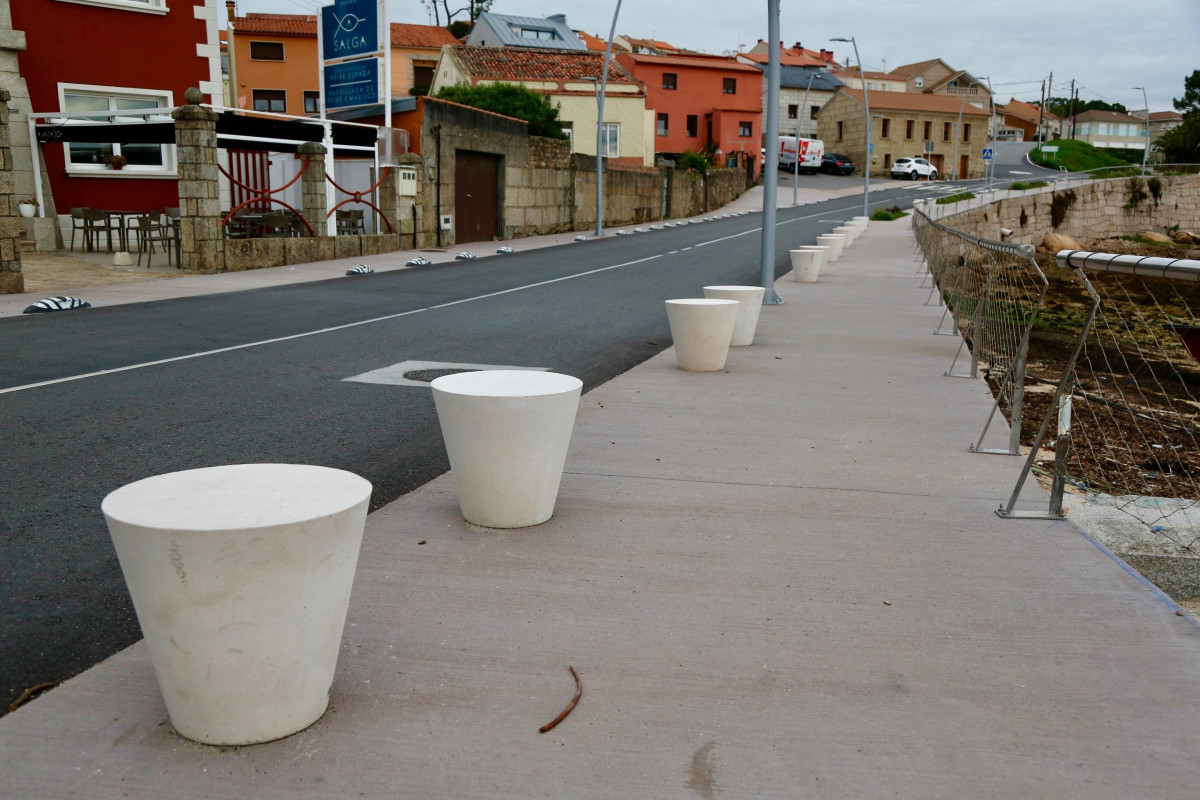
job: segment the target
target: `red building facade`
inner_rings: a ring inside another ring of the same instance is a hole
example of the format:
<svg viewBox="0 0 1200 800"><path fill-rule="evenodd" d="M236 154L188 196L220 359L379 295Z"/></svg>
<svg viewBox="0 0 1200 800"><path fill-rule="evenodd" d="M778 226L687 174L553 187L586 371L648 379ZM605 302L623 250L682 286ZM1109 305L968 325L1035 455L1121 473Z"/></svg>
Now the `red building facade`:
<svg viewBox="0 0 1200 800"><path fill-rule="evenodd" d="M686 151L697 152L709 146L719 151L721 162L745 168L755 177L761 172L763 73L756 67L738 62L735 58L699 55L661 56L644 54L618 53L615 58L646 87L646 107L653 110L655 121L655 153L670 157Z"/></svg>
<svg viewBox="0 0 1200 800"><path fill-rule="evenodd" d="M18 55L19 70L28 87L33 113L44 114L56 111L96 111L96 121L142 119L119 114L157 107L166 108L182 105L185 89L198 86L205 95L205 102L222 103L220 52L217 24L218 0L54 0L23 0L11 4L13 30L24 31L27 49ZM146 210L178 205L174 145L97 142L41 145L42 164L59 214L69 214L69 207ZM105 156L124 156L127 165L118 171L105 162Z"/></svg>

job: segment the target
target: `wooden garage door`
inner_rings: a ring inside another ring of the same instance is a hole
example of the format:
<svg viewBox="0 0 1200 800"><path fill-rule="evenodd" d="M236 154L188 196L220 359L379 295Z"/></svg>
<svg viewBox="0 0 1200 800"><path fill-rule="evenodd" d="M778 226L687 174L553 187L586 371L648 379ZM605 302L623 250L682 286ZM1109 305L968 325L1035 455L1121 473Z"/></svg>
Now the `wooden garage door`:
<svg viewBox="0 0 1200 800"><path fill-rule="evenodd" d="M473 151L456 150L455 161L455 225L456 241L460 243L488 241L497 235L499 223L499 156Z"/></svg>

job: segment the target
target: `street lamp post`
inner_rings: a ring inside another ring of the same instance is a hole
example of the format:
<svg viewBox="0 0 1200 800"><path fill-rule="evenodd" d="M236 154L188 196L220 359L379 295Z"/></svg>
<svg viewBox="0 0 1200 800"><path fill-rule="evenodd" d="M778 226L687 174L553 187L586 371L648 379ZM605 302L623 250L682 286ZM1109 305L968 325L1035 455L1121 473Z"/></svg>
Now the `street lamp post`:
<svg viewBox="0 0 1200 800"><path fill-rule="evenodd" d="M1134 89L1138 89L1142 90L1145 109L1145 146L1141 173L1144 177L1146 173L1148 156L1150 147L1149 134L1149 109L1146 94L1144 87L1131 87Z"/></svg>
<svg viewBox="0 0 1200 800"><path fill-rule="evenodd" d="M781 304L785 301L775 292L775 248L778 199L778 152L780 76L780 0L768 0L768 25L769 55L766 75L767 85L765 124L763 132L767 144L763 168L763 214L760 247L760 284L764 289L763 304Z"/></svg>
<svg viewBox="0 0 1200 800"><path fill-rule="evenodd" d="M853 36L848 38L834 38L829 41L852 43L859 68L863 95L867 142L866 145L864 178L863 216L869 216L869 197L870 163L871 152L870 141L871 119L865 73L862 62L857 50L856 40Z"/></svg>
<svg viewBox="0 0 1200 800"><path fill-rule="evenodd" d="M797 143L797 155L794 167L793 194L793 206L798 205L798 181L800 162L799 141L801 137L801 131L804 111L807 107L807 103L812 84L815 78L820 75L826 74L826 70L820 68L811 73L806 89L803 100L798 110L797 115L796 135Z"/></svg>
<svg viewBox="0 0 1200 800"><path fill-rule="evenodd" d="M596 167L596 200L597 226L595 236L603 236L603 157L602 148L604 124L604 104L613 40L622 0L617 0L603 61L602 72L598 88L597 100Z"/></svg>

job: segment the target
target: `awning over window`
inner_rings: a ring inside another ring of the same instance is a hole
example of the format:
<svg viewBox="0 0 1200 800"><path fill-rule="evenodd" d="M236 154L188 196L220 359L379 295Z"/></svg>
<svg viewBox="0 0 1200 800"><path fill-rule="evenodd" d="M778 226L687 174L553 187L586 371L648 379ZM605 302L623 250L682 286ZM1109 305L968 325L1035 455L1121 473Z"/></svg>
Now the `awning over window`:
<svg viewBox="0 0 1200 800"><path fill-rule="evenodd" d="M318 123L255 117L223 112L217 120L218 146L222 148L279 152L295 152L301 143L322 141L324 128ZM147 121L121 121L109 123L89 121L68 121L62 119L36 125L36 138L39 143L102 142L152 144L175 144L174 122ZM333 123L334 148L346 155L363 151L342 148L372 147L376 143L377 129Z"/></svg>

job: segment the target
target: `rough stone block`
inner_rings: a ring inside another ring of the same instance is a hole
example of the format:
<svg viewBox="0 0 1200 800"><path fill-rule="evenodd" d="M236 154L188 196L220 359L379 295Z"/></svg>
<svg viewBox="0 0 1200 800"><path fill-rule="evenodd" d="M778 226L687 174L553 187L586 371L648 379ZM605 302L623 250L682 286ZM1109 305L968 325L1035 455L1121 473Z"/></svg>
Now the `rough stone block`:
<svg viewBox="0 0 1200 800"><path fill-rule="evenodd" d="M0 294L16 294L24 292L24 276L20 271L4 270L0 272Z"/></svg>
<svg viewBox="0 0 1200 800"><path fill-rule="evenodd" d="M335 237L335 258L345 258L354 257L362 255L362 244L361 237L357 235L345 235Z"/></svg>

